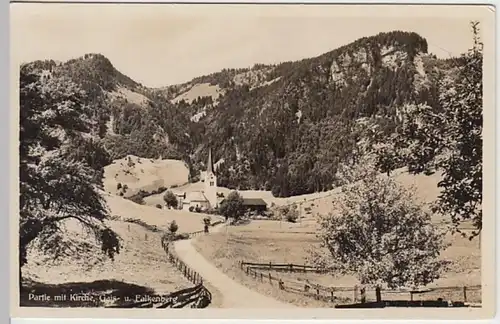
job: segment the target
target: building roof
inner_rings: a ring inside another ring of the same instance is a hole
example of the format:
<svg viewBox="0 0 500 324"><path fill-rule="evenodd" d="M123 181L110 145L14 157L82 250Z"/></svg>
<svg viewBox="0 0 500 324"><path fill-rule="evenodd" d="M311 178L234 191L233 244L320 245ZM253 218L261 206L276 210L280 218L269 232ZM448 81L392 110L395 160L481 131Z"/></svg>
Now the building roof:
<svg viewBox="0 0 500 324"><path fill-rule="evenodd" d="M259 198L243 198L243 205L246 206L267 206L267 204L263 199Z"/></svg>
<svg viewBox="0 0 500 324"><path fill-rule="evenodd" d="M211 148L209 148L209 152L207 166L207 171L206 169L207 174L209 174L213 173L213 166L212 159Z"/></svg>
<svg viewBox="0 0 500 324"><path fill-rule="evenodd" d="M203 192L199 191L194 191L186 194L186 201L195 202L204 202L208 201Z"/></svg>

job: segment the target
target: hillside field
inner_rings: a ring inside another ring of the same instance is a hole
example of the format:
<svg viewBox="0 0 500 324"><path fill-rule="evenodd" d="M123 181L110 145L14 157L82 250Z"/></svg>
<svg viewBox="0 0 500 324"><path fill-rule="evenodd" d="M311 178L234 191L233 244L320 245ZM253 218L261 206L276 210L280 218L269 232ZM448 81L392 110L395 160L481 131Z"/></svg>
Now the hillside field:
<svg viewBox="0 0 500 324"><path fill-rule="evenodd" d="M157 190L161 187L167 188L182 185L188 182L189 171L185 163L179 160L165 160L142 158L133 155L129 155L121 159L115 160L112 163L104 168L104 177L103 181L105 191L117 195L123 192L123 197L129 197L135 194L140 190L149 191ZM125 190L123 188L125 184L129 188ZM118 183L122 188L117 189Z"/></svg>
<svg viewBox="0 0 500 324"><path fill-rule="evenodd" d="M124 221L128 219L137 219L148 225L154 225L163 230L167 230L168 224L175 219L179 226L179 232L189 232L203 230L203 214L198 214L159 209L147 206L141 206L121 197L108 194L103 194L114 220L109 220L105 223L120 236L121 244L120 253L112 260L108 258L102 253L99 245L93 237L85 232L77 222L71 220L64 223L62 235L62 244L71 242L72 249L65 249L57 260L45 255L32 245L28 252L28 263L22 268L23 278L23 291L28 292L58 294L70 290L74 292L91 290L103 293L110 290L115 290L117 294L123 293L130 295L149 293L164 294L193 286L167 260L161 245L161 232L154 232L141 225ZM25 297L22 302L28 303Z"/></svg>
<svg viewBox="0 0 500 324"><path fill-rule="evenodd" d="M224 231L206 237L202 237L194 243L198 251L208 259L213 261L217 267L236 280L263 293L288 302L304 307L326 307L328 303L288 292L281 291L276 287L247 276L240 268L238 261L265 263L282 263L309 264L308 259L311 250L320 244L316 236L316 222L314 217L316 213L327 212L333 198L332 194L314 199L311 207L311 202L306 202L303 206L309 206L312 210L311 214L302 213L302 219L295 223L266 220L252 220L249 224L229 227ZM446 241L452 245L442 252L441 258L451 262L449 271L428 287L465 286L481 285L481 252L478 238L472 241L457 234L447 234ZM438 176L412 176L401 170L393 176L406 186L415 186L418 200L429 203L436 198L439 192L437 186ZM359 283L356 278L349 276L339 276L335 277L331 275L307 273L272 273L285 280L290 280L302 282L306 280L326 286L352 287ZM441 226L446 226L447 220L436 216L433 221ZM480 299L479 293L474 293L474 299ZM466 230L469 225L463 225Z"/></svg>

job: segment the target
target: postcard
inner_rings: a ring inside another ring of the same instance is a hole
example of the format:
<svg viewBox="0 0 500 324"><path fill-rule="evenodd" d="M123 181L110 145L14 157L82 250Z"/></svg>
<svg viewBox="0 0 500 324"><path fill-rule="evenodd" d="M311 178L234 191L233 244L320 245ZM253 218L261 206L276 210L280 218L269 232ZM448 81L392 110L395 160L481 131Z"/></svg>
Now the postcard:
<svg viewBox="0 0 500 324"><path fill-rule="evenodd" d="M13 146L11 178L11 316L16 317L150 318L323 318L476 319L492 317L495 312L495 218L494 201L495 67L495 10L488 6L415 5L169 4L83 3L11 3L12 141L20 143Z"/></svg>

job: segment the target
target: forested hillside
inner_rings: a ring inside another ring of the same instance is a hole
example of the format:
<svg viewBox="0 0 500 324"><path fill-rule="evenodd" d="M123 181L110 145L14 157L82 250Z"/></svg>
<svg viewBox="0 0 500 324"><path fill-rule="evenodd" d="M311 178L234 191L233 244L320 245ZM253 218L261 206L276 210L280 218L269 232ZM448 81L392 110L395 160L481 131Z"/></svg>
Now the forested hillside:
<svg viewBox="0 0 500 324"><path fill-rule="evenodd" d="M427 53L427 44L425 39L414 33L395 31L361 39L317 57L274 65L257 64L247 69L227 69L211 75L198 77L187 83L158 89L148 89L116 70L108 59L98 54L91 54L63 63L44 61L30 63L24 67L31 72L51 78L69 78L86 92L92 124L91 136L108 152L111 158L120 158L128 154L144 157L183 159L190 165L192 180L196 180L199 170L203 168L209 146L216 160L224 159L218 170L220 185L240 189L267 189L277 196L287 196L326 190L334 186L337 167L356 158L356 152L364 148L369 149L394 131L401 119L401 108L409 104L427 103L431 107L436 106L440 92L438 82L443 76L451 74L455 60L440 60Z"/></svg>

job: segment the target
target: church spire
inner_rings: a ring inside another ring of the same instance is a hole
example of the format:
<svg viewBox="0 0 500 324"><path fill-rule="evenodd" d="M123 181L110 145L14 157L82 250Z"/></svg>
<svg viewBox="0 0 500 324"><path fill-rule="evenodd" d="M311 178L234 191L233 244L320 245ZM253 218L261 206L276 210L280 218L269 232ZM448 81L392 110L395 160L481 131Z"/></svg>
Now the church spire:
<svg viewBox="0 0 500 324"><path fill-rule="evenodd" d="M207 165L207 174L213 173L213 166L212 161L211 148L209 148L208 162Z"/></svg>

